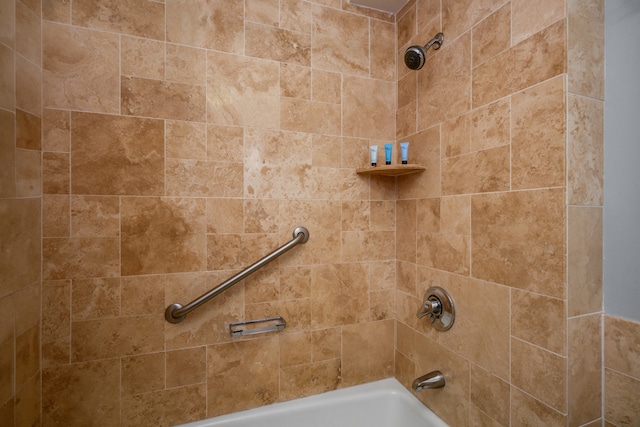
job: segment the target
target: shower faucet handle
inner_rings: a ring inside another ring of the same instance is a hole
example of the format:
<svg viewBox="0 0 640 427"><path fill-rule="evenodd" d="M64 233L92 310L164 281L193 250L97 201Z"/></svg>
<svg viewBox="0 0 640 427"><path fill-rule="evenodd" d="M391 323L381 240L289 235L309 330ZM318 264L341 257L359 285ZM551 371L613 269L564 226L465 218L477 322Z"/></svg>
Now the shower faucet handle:
<svg viewBox="0 0 640 427"><path fill-rule="evenodd" d="M439 331L445 331L451 328L455 320L455 309L453 301L448 293L443 288L435 286L437 287L430 287L425 293L423 303L417 313L418 319L428 316L434 328Z"/></svg>

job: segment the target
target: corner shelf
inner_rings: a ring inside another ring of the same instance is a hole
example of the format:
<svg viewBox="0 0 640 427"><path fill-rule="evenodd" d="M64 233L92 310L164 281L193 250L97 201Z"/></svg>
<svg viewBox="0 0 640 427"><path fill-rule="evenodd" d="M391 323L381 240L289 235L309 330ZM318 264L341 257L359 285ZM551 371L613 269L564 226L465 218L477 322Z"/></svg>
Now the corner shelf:
<svg viewBox="0 0 640 427"><path fill-rule="evenodd" d="M356 169L356 174L369 175L398 176L421 172L427 169L426 167L421 165L415 164L393 164L391 165L370 166Z"/></svg>

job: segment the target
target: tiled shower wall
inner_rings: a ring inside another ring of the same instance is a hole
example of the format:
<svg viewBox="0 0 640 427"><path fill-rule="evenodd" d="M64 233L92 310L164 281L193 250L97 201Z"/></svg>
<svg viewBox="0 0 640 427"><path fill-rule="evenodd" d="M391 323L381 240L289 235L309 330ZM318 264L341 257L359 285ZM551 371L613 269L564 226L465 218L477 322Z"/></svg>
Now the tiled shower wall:
<svg viewBox="0 0 640 427"><path fill-rule="evenodd" d="M39 2L25 1L1 1L0 6L0 316L0 425L30 426L40 424L40 303L41 281L40 269L41 249L41 96L40 92L41 70L40 27L41 23Z"/></svg>
<svg viewBox="0 0 640 427"><path fill-rule="evenodd" d="M103 1L43 2L43 257L42 412L44 425L172 425L394 375L395 181L357 176L353 169L367 163L369 144L381 144L395 138L395 25L392 15L364 13L339 1L232 0ZM301 224L310 230L310 239L253 276L189 315L181 324L169 324L163 318L166 305L190 301L292 238L293 229ZM227 326L231 322L282 315L288 322L285 333L231 340Z"/></svg>
<svg viewBox="0 0 640 427"><path fill-rule="evenodd" d="M602 422L602 230L603 126L603 1L579 0L534 2L493 0L445 1L417 0L409 3L397 17L398 56L411 44L423 44L441 29L446 36L443 48L430 52L425 68L415 73L398 65L397 138L416 146L429 171L421 175L401 177L398 182L397 223L397 254L398 262L396 376L407 386L417 376L438 368L448 374L445 389L419 393L421 399L451 425L579 425ZM454 328L439 334L415 318L415 310L428 286L442 286L452 294L458 314Z"/></svg>

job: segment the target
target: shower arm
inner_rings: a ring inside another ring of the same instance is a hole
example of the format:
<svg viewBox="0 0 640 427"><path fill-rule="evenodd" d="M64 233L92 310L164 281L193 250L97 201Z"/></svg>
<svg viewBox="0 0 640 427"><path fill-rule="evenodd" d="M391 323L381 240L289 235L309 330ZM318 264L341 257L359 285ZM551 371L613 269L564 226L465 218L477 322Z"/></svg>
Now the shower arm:
<svg viewBox="0 0 640 427"><path fill-rule="evenodd" d="M435 37L432 39L424 46L425 52L431 48L432 47L432 45L435 51L436 50L437 50L441 47L444 40L444 35L442 32L438 32ZM433 46L434 45L434 44L437 46Z"/></svg>

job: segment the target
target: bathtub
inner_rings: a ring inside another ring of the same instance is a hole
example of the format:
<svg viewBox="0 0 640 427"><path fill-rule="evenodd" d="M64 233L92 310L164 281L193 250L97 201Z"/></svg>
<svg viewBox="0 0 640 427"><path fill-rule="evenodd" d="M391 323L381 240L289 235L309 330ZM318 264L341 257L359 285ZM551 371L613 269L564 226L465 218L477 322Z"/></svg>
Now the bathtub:
<svg viewBox="0 0 640 427"><path fill-rule="evenodd" d="M436 427L446 427L447 425L427 408L395 379L391 378L361 385L298 399L216 417L183 425L180 427L247 427L251 426L270 427ZM421 392L428 393L429 389Z"/></svg>

